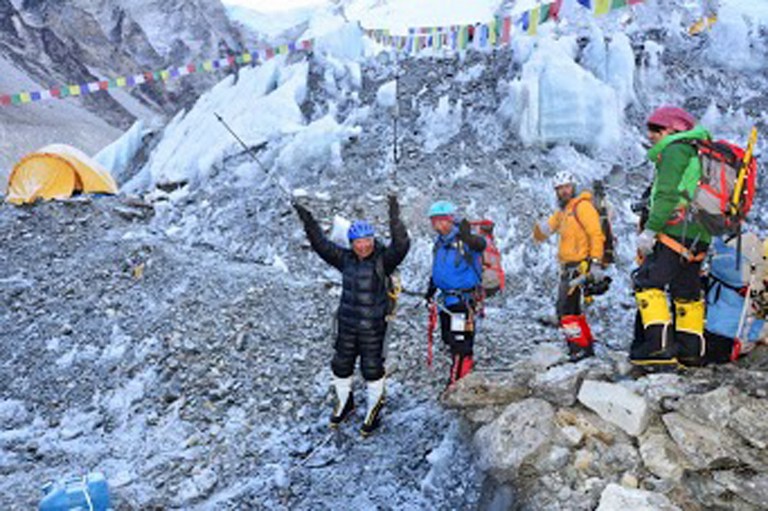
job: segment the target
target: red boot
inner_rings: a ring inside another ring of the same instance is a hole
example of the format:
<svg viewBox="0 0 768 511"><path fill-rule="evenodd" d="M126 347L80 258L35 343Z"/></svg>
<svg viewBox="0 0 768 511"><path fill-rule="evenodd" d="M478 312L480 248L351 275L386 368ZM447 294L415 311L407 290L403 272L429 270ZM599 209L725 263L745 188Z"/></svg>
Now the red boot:
<svg viewBox="0 0 768 511"><path fill-rule="evenodd" d="M468 355L454 354L451 370L451 375L449 383L449 386L455 383L455 382L469 374L473 369L474 366L472 354Z"/></svg>
<svg viewBox="0 0 768 511"><path fill-rule="evenodd" d="M576 362L584 358L590 357L594 355L593 344L594 340L589 326L584 315L567 315L562 317L560 323L562 329L565 335L569 350L569 361Z"/></svg>

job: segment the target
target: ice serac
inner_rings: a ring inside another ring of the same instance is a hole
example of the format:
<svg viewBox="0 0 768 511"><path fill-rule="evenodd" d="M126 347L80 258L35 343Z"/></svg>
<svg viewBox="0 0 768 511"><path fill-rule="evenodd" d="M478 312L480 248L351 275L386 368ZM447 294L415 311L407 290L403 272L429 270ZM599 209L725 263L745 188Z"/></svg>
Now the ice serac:
<svg viewBox="0 0 768 511"><path fill-rule="evenodd" d="M544 39L528 61L524 64L521 79L513 83L510 91L514 98L515 107L521 111L519 133L522 140L529 145L545 143L572 143L595 149L602 149L615 145L620 135L620 128L623 112L617 92L610 86L576 63L574 59L575 52L574 43L567 39L556 41Z"/></svg>

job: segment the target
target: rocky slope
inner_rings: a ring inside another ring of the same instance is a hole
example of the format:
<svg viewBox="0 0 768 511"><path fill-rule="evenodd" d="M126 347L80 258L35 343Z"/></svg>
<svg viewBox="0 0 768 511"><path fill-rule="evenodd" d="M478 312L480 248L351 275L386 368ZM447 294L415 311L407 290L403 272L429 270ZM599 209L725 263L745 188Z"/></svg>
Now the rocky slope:
<svg viewBox="0 0 768 511"><path fill-rule="evenodd" d="M0 426L0 508L33 508L44 480L93 469L106 471L118 509L509 509L615 509L622 500L624 509L675 509L757 509L764 488L763 437L752 425L763 420L762 364L627 381L624 358L634 313L628 276L633 264L634 219L627 205L647 184L640 132L645 113L660 99L676 101L741 136L752 122L765 129L761 95L742 92L768 90L766 73L719 68L707 60L707 40L681 39L676 31L652 30L632 34L632 51L637 63L636 102L626 110L620 148L607 156L582 145L525 145L505 107L522 72L520 48L450 57L392 60L385 55L357 65L318 53L290 57L298 69L274 65L265 95L284 93L285 82L301 82L296 121L284 131L249 132L264 171L236 145L215 139L222 154L189 181L158 181L143 191L145 199L97 198L16 208L0 205L0 304ZM407 291L389 343L390 397L381 434L363 443L357 436L360 414L336 436L327 434L330 318L339 294L338 275L311 253L279 183L288 189L303 188L301 199L327 227L334 215L370 218L383 227L387 191L397 189L414 243L402 271ZM494 218L509 280L507 293L490 303L477 348L478 367L485 372L466 382L471 398L437 403L447 372L445 355L438 352L434 370L425 369L425 314L419 298L428 274L431 233L423 212L436 197L451 197L468 215ZM531 246L529 224L554 206L548 178L562 167L608 179L621 243L614 287L588 311L599 336L598 359L575 365L562 364L564 348L557 331L534 320L553 311L556 270L553 245ZM196 127L179 119L165 130L178 171L199 148L179 145ZM398 166L392 165L393 113L377 96L398 74ZM203 135L228 137L206 109L216 98L205 98L191 119L215 125ZM243 128L274 118L289 104L276 101L270 109L239 118ZM324 129L338 122L354 134L318 151ZM237 97L257 70L243 70L237 83L230 79L218 92ZM583 60L591 36L599 47L606 42L584 30L575 59ZM624 418L618 420L598 397L608 388ZM312 155L294 166L285 148ZM764 191L753 224L764 229ZM334 119L312 132L305 127L328 116ZM464 422L451 407L474 408ZM630 492L617 486L641 488L653 494ZM708 403L726 403L719 412Z"/></svg>
<svg viewBox="0 0 768 511"><path fill-rule="evenodd" d="M738 366L691 370L677 374L654 374L637 379L627 378L628 365L619 354L576 364L563 363L562 351L556 346L542 345L532 357L518 362L503 373L477 373L461 381L445 405L461 409L475 429L474 438L480 466L491 473L496 481L495 500L509 503L510 509L687 510L721 509L764 510L768 488L764 423L768 416L768 395L765 390L768 350L761 346Z"/></svg>

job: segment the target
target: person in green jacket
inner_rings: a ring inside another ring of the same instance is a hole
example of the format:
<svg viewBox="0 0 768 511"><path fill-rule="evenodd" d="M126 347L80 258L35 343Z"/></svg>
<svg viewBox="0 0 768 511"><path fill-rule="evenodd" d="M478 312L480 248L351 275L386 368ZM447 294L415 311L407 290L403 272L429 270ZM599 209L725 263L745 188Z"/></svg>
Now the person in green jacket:
<svg viewBox="0 0 768 511"><path fill-rule="evenodd" d="M647 219L637 239L638 254L642 260L640 267L632 274L638 308L634 338L630 351L630 360L634 365L650 367L685 365L696 366L703 364L706 347L704 332L705 306L700 275L702 261L711 240L711 234L701 225L691 220L686 207L696 188L701 168L694 142L711 138L707 130L697 125L693 115L678 107L665 106L655 110L647 120L649 139L653 145L647 155L655 165L655 174L649 199ZM673 302L674 319L669 305L667 290Z"/></svg>

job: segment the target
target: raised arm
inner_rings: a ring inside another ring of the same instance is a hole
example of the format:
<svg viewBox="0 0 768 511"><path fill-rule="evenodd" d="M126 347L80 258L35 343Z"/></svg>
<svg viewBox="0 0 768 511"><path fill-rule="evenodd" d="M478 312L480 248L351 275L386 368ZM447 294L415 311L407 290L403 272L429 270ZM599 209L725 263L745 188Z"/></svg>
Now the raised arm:
<svg viewBox="0 0 768 511"><path fill-rule="evenodd" d="M299 204L294 202L293 206L302 222L309 241L313 249L323 260L341 271L343 269L344 249L327 239L316 221L308 210Z"/></svg>
<svg viewBox="0 0 768 511"><path fill-rule="evenodd" d="M471 250L477 252L483 252L486 247L486 240L481 236L471 234L471 226L468 220L463 219L459 226L459 239Z"/></svg>
<svg viewBox="0 0 768 511"><path fill-rule="evenodd" d="M406 228L400 217L400 210L396 195L390 195L388 198L391 241L384 253L383 258L385 272L389 274L393 272L406 256L410 247L410 239Z"/></svg>

